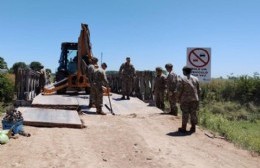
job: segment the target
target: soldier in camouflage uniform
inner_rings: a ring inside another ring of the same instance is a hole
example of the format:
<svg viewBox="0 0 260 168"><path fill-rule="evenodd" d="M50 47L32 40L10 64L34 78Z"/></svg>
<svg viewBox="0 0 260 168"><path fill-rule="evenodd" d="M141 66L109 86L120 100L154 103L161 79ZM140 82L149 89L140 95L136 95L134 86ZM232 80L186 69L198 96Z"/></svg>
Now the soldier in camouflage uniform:
<svg viewBox="0 0 260 168"><path fill-rule="evenodd" d="M199 106L199 100L200 88L198 78L195 77L191 75L192 68L185 66L183 70L184 77L181 78L179 83L178 86L178 100L180 104L180 107L182 111L182 126L183 127L179 128L179 132L185 133L186 131L186 127L190 116L191 125L190 132L192 132L192 133L196 131L197 117L197 113Z"/></svg>
<svg viewBox="0 0 260 168"><path fill-rule="evenodd" d="M162 69L161 67L157 67L156 70L156 76L154 80L154 84L153 93L155 97L156 107L161 108L159 109L164 110L165 107L164 100L166 85L166 76L162 73Z"/></svg>
<svg viewBox="0 0 260 168"><path fill-rule="evenodd" d="M107 64L106 63L102 63L101 66L101 68L105 71L107 67Z"/></svg>
<svg viewBox="0 0 260 168"><path fill-rule="evenodd" d="M87 71L89 72L85 73L89 75L88 76L90 83L90 88L89 103L89 107L92 108L90 107L95 107L95 103L93 99L93 91L94 91L92 87L93 80L93 76L95 68L96 65L98 68L98 59L95 57L93 57L90 64L88 66Z"/></svg>
<svg viewBox="0 0 260 168"><path fill-rule="evenodd" d="M173 71L173 65L169 63L170 64L166 64L165 67L168 73L166 81L167 81L167 94L170 105L170 114L177 116L178 112L177 103L176 105L177 100L176 96L177 90L177 84L178 80L177 76Z"/></svg>
<svg viewBox="0 0 260 168"><path fill-rule="evenodd" d="M108 82L106 77L105 70L96 66L94 71L93 78L92 89L93 87L93 99L95 103L96 109L96 113L98 114L105 115L107 114L102 111L103 101L103 86L108 87ZM101 66L104 68L104 67L106 68L105 66Z"/></svg>
<svg viewBox="0 0 260 168"><path fill-rule="evenodd" d="M44 92L44 87L46 83L46 72L43 65L40 65L39 69L40 67L40 69L38 73L40 74L39 81L39 85L36 91L36 93L37 95L41 93L43 90Z"/></svg>
<svg viewBox="0 0 260 168"><path fill-rule="evenodd" d="M126 62L121 65L119 70L119 74L122 78L122 98L120 99L124 100L125 98L126 95L128 100L130 99L130 95L133 87L133 83L135 74L135 70L134 66L130 63L130 59L128 56L126 59Z"/></svg>

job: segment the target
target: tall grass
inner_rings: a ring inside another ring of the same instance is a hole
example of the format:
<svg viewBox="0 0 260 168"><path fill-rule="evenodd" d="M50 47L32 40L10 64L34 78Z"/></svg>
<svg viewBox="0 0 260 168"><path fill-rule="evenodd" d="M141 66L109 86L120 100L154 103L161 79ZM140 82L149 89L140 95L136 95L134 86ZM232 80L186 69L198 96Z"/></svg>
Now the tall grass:
<svg viewBox="0 0 260 168"><path fill-rule="evenodd" d="M260 153L260 79L257 73L252 77L248 76L244 76L236 77L231 76L227 79L215 79L208 83L201 84L202 91L201 98L201 107L199 113L199 124L204 127L218 133L226 138L232 142L249 150L254 151Z"/></svg>
<svg viewBox="0 0 260 168"><path fill-rule="evenodd" d="M200 110L199 115L199 124L204 127L215 132L219 133L220 135L225 137L230 141L244 148L255 152L260 153L260 120L230 120L225 117L221 114L213 114L208 108L204 108Z"/></svg>
<svg viewBox="0 0 260 168"><path fill-rule="evenodd" d="M230 77L227 79L215 79L208 83L201 84L202 88L201 95L202 101L206 101L204 102L207 103L214 101L235 101L240 103L241 104L245 104L249 102L251 102L257 105L260 105L260 79L259 75L255 75L252 77L245 75L244 76L236 77Z"/></svg>

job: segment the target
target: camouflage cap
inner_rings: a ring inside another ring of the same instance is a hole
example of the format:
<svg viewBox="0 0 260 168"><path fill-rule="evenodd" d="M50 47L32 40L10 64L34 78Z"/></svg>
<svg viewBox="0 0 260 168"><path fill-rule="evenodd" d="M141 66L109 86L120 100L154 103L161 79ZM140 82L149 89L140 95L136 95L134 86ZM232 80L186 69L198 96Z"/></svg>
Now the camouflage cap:
<svg viewBox="0 0 260 168"><path fill-rule="evenodd" d="M189 66L184 66L182 70L192 70L193 68Z"/></svg>
<svg viewBox="0 0 260 168"><path fill-rule="evenodd" d="M92 63L94 63L94 64L98 62L98 58L94 57L92 59Z"/></svg>
<svg viewBox="0 0 260 168"><path fill-rule="evenodd" d="M169 63L165 65L166 70L168 68L172 68L174 66L170 63Z"/></svg>
<svg viewBox="0 0 260 168"><path fill-rule="evenodd" d="M156 71L160 71L158 72L162 71L162 68L161 67L156 67Z"/></svg>
<svg viewBox="0 0 260 168"><path fill-rule="evenodd" d="M103 63L100 65L104 67L107 68L107 64L106 63Z"/></svg>

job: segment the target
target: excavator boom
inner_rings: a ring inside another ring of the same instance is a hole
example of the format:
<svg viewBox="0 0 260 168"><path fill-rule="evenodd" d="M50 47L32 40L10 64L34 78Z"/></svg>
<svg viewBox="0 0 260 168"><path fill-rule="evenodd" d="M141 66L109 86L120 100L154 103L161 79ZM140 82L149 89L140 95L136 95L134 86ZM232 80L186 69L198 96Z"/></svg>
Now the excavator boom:
<svg viewBox="0 0 260 168"><path fill-rule="evenodd" d="M81 24L81 29L80 34L78 39L78 43L71 43L67 42L63 43L61 48L62 50L60 60L59 62L60 64L56 73L56 82L51 86L47 88L44 88L43 94L52 94L56 92L59 94L64 94L68 88L73 88L78 90L82 88L86 89L86 93L88 89L89 90L90 85L88 77L86 75L88 65L90 64L93 57L90 40L90 32L87 24ZM75 57L73 58L69 58L71 55ZM75 56L73 54L74 52Z"/></svg>

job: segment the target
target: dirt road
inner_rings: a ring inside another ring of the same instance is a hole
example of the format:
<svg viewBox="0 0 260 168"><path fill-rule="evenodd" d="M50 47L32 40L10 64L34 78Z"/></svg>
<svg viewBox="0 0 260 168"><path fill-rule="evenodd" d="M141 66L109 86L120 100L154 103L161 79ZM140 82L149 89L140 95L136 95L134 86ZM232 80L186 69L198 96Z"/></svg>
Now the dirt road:
<svg viewBox="0 0 260 168"><path fill-rule="evenodd" d="M126 101L122 102L118 101L119 106L115 107L116 116L109 115L102 116L91 113L81 115L80 118L85 122L86 128L82 129L58 128L50 128L25 126L25 130L33 135L30 137L23 137L21 136L17 139L12 139L6 144L0 146L0 167L7 168L11 167L32 168L42 167L45 168L61 168L65 167L74 168L166 168L195 167L202 168L206 167L215 168L223 167L228 168L257 168L260 164L260 156L253 156L245 150L239 149L232 144L222 139L213 139L204 135L205 131L200 129L195 134L183 136L177 133L176 130L180 126L181 118L168 115L162 115L160 110L135 100L137 104L132 111L126 112L132 105L127 105ZM121 102L122 105L121 112L118 111Z"/></svg>

